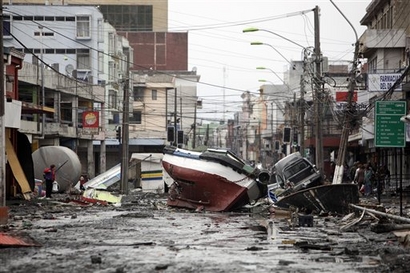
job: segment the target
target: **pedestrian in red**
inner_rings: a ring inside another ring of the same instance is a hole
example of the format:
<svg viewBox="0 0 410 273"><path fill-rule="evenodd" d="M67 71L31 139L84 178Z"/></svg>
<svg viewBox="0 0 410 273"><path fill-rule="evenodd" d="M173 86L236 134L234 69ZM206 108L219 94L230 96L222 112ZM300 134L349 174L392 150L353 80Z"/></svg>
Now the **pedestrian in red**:
<svg viewBox="0 0 410 273"><path fill-rule="evenodd" d="M44 172L44 176L46 187L46 198L50 198L52 197L51 195L52 191L53 183L55 180L55 165L53 164L49 166L51 167L45 169Z"/></svg>
<svg viewBox="0 0 410 273"><path fill-rule="evenodd" d="M80 182L79 180L80 184L80 190L85 190L84 185L86 182L84 177L82 175L80 178Z"/></svg>

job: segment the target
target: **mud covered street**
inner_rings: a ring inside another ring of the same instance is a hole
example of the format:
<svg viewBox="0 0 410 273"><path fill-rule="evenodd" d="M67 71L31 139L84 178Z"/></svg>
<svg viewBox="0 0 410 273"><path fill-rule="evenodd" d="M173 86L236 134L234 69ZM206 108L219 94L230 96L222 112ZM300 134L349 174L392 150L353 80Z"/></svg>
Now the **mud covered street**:
<svg viewBox="0 0 410 273"><path fill-rule="evenodd" d="M254 209L252 213L248 212L215 213L191 211L171 208L166 205L166 196L149 193L135 192L124 198L120 207L95 205L82 206L72 202L66 202L67 195L57 196L52 200L39 200L14 202L10 204L10 220L8 226L3 227L3 232L21 237L30 242L31 237L38 246L28 247L12 247L0 249L0 272L199 272L396 272L406 272L410 264L410 253L407 247L391 232L376 234L369 229L374 220L364 220L348 230L341 231L340 227L344 225L342 217L328 216L314 216L313 227L295 225L291 218L278 215L270 216L268 210L262 206Z"/></svg>

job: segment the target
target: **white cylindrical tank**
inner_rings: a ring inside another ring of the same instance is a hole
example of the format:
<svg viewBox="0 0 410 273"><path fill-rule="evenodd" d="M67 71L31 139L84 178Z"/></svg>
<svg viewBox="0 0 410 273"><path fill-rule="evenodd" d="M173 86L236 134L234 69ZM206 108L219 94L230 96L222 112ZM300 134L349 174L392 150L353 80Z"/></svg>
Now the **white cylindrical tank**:
<svg viewBox="0 0 410 273"><path fill-rule="evenodd" d="M69 148L62 146L46 146L38 149L32 153L33 163L34 161L34 168L35 178L43 180L43 172L45 168L50 167L53 163L56 167L56 180L59 185L59 191L62 192L66 191L72 185L74 186L78 181L81 175L81 164L77 154Z"/></svg>

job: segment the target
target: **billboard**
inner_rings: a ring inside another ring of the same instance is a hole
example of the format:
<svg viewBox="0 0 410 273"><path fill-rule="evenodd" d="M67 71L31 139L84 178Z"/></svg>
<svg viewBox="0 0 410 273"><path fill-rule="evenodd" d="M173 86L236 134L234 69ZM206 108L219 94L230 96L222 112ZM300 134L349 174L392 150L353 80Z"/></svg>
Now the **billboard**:
<svg viewBox="0 0 410 273"><path fill-rule="evenodd" d="M88 133L92 134L94 133L98 133L99 125L99 112L97 111L84 111L82 114L82 121L83 129L83 133L87 134Z"/></svg>
<svg viewBox="0 0 410 273"><path fill-rule="evenodd" d="M402 75L403 74L397 73L387 73L385 74L369 74L368 77L368 88L369 92L384 91L388 91L393 85ZM401 91L401 85L398 85L395 91Z"/></svg>

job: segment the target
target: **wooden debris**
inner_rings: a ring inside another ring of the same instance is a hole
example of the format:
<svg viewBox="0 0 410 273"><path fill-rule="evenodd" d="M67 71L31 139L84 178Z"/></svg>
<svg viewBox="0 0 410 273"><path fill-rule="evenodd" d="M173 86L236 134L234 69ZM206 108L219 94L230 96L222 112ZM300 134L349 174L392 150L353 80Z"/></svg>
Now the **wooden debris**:
<svg viewBox="0 0 410 273"><path fill-rule="evenodd" d="M376 210L364 208L364 207L359 206L352 204L350 204L350 206L356 209L357 209L372 213L376 215L382 216L387 218L401 222L408 223L410 223L410 219L408 218L403 217L386 213L381 212Z"/></svg>
<svg viewBox="0 0 410 273"><path fill-rule="evenodd" d="M347 230L358 223L362 220L364 216L366 211L364 209L363 211L360 218L357 218L345 225L340 228L343 231Z"/></svg>
<svg viewBox="0 0 410 273"><path fill-rule="evenodd" d="M410 224L390 224L384 223L386 224L380 224L374 225L371 229L373 232L378 233L390 232L393 231L410 229Z"/></svg>

